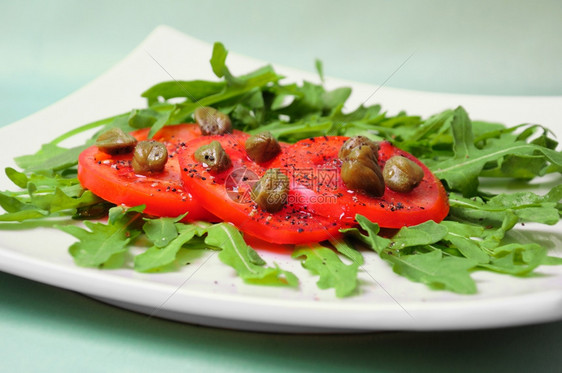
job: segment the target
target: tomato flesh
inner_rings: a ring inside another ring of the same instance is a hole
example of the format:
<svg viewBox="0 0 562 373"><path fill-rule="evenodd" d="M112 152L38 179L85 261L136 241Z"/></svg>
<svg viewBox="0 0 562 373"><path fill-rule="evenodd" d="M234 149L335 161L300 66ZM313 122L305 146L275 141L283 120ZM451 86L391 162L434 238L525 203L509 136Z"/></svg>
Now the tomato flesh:
<svg viewBox="0 0 562 373"><path fill-rule="evenodd" d="M211 221L217 221L216 217L208 212L199 201L195 200L190 193L185 190L181 182L180 170L177 158L178 151L186 146L187 141L202 136L198 126L192 123L170 126L166 126L154 135L152 139L165 143L169 156L164 171L147 175L136 175L131 166L132 154L110 155L101 151L95 146L90 147L81 153L78 164L78 178L83 187L90 190L95 194L108 201L119 205L123 204L129 206L146 205L145 212L150 215L172 217L179 216L187 212L186 221L202 220ZM149 129L143 129L131 133L140 141L148 138Z"/></svg>
<svg viewBox="0 0 562 373"><path fill-rule="evenodd" d="M292 188L289 193L288 202L283 209L275 213L266 212L260 208L251 200L249 193L252 183L261 178L267 169L271 168L274 160L261 164L257 164L247 157L244 144L249 135L239 132L233 134L218 136L209 136L198 138L189 142L189 146L180 153L179 163L182 168L182 177L185 187L211 212L225 221L233 223L244 233L269 242L279 244L295 244L317 242L335 238L340 236L339 230L343 225L330 218L315 215L304 208L296 207L291 201L297 197L299 192ZM216 173L209 171L205 164L197 161L194 156L195 151L201 146L208 144L213 141L219 141L232 161L232 167L222 172ZM282 144L282 153L291 145Z"/></svg>
<svg viewBox="0 0 562 373"><path fill-rule="evenodd" d="M417 187L407 193L396 192L386 187L383 197L373 197L358 191L348 190L340 177L341 162L338 158L339 149L348 138L327 136L302 140L294 144L281 144L281 153L270 161L258 165L247 156L244 144L249 135L239 131L226 135L202 136L199 127L193 123L163 127L153 138L166 144L170 156L162 172L146 175L135 175L131 165L132 154L108 155L92 145L79 156L78 177L83 186L102 198L111 202L131 206L145 204L145 213L157 216L178 216L188 212L186 220L227 221L234 224L247 235L275 244L297 244L323 241L340 236L339 229L356 225L355 216L361 214L385 228L397 228L419 224L428 220L441 221L448 213L447 195L440 181L416 158L386 142L381 142L378 156L381 169L391 156L400 155L410 159L422 167L425 176ZM287 203L280 212L270 213L263 210L250 198L251 187L270 168L278 168L290 178L290 187ZM193 155L198 148L215 140L219 141L231 159L232 167L220 173L211 172L205 164L196 160ZM147 139L149 128L132 132L139 141Z"/></svg>
<svg viewBox="0 0 562 373"><path fill-rule="evenodd" d="M387 160L394 156L403 156L417 163L424 170L424 179L411 191L406 193L396 192L385 186L384 196L373 197L361 192L348 190L340 176L341 162L338 157L339 150L348 137L318 137L299 141L290 147L273 162L271 166L286 170L286 174L291 174L295 184L300 184L301 199L299 201L302 206L317 214L350 223L354 222L356 214L360 214L386 228L397 228L419 224L428 220L441 221L447 216L449 208L446 192L441 183L424 164L410 154L397 148L386 141L381 142L378 154L380 167L383 168Z"/></svg>

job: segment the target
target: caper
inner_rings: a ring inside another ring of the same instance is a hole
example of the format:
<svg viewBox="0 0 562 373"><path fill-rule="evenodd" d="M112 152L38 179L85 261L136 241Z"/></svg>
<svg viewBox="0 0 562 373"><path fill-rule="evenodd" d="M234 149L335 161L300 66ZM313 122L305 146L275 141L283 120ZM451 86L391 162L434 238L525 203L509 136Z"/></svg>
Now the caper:
<svg viewBox="0 0 562 373"><path fill-rule="evenodd" d="M196 122L200 127L203 135L216 135L228 133L232 132L232 125L229 116L211 107L198 107L194 112L194 117Z"/></svg>
<svg viewBox="0 0 562 373"><path fill-rule="evenodd" d="M260 163L268 161L275 157L281 150L281 148L277 140L273 137L271 133L267 131L265 131L258 134L252 136L246 140L245 145L246 150L248 157L258 163Z"/></svg>
<svg viewBox="0 0 562 373"><path fill-rule="evenodd" d="M168 156L167 148L164 144L154 140L148 140L144 141L140 141L135 148L132 161L132 166L135 173L140 174L144 174L160 172L164 169Z"/></svg>
<svg viewBox="0 0 562 373"><path fill-rule="evenodd" d="M408 158L401 156L392 156L386 163L383 170L383 175L385 183L391 189L398 192L408 192L415 188L420 183L424 176L424 171L420 166Z"/></svg>
<svg viewBox="0 0 562 373"><path fill-rule="evenodd" d="M251 194L252 199L261 209L272 213L281 210L287 201L289 189L289 178L278 169L268 169L252 189Z"/></svg>
<svg viewBox="0 0 562 373"><path fill-rule="evenodd" d="M125 132L119 128L113 128L107 131L106 131L99 135L96 141L95 145L102 151L109 154L121 154L130 153L134 148L137 142L137 140L131 135Z"/></svg>
<svg viewBox="0 0 562 373"><path fill-rule="evenodd" d="M376 197L384 195L385 186L384 180L376 158L370 146L361 146L353 149L342 163L341 170L341 176L344 183L349 189L361 191Z"/></svg>
<svg viewBox="0 0 562 373"><path fill-rule="evenodd" d="M378 153L379 147L377 143L364 136L356 136L348 139L342 146L339 151L338 156L342 161L347 158L353 149L363 146L367 146L371 148L374 154L376 159L378 159Z"/></svg>
<svg viewBox="0 0 562 373"><path fill-rule="evenodd" d="M338 156L342 161L341 172L341 176L344 183L349 189L361 191L376 197L383 195L385 189L384 180L378 162L378 144L364 136L356 136L347 140L340 149Z"/></svg>
<svg viewBox="0 0 562 373"><path fill-rule="evenodd" d="M231 167L232 163L230 158L222 146L219 141L212 141L212 142L197 149L194 154L196 160L206 165L211 171L216 172L220 172L225 170Z"/></svg>

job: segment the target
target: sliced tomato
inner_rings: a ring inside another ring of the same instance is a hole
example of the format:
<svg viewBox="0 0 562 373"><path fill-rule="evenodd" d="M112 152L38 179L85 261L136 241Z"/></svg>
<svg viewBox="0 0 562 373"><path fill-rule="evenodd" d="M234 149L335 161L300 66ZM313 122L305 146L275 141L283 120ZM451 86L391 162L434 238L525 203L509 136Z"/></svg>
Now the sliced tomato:
<svg viewBox="0 0 562 373"><path fill-rule="evenodd" d="M361 192L349 190L340 178L341 162L338 158L339 150L348 137L321 137L301 140L285 150L270 166L283 169L290 175L295 186L300 186L300 198L294 202L316 214L349 223L354 221L356 214L360 214L386 228L397 228L419 224L428 220L440 221L445 218L449 210L447 194L441 183L424 164L412 155L395 147L388 142L381 142L379 152L379 165L383 168L387 160L394 156L404 156L421 166L424 172L424 178L413 190L407 193L396 192L386 187L382 197L373 197Z"/></svg>
<svg viewBox="0 0 562 373"><path fill-rule="evenodd" d="M300 193L292 187L289 193L288 202L283 209L275 213L266 212L261 209L251 200L249 191L255 181L262 177L266 170L270 168L275 159L264 164L257 164L247 157L244 144L249 135L241 132L236 132L232 134L219 136L205 136L190 141L185 149L180 152L179 159L184 186L211 212L223 220L233 223L246 234L271 243L282 244L294 244L316 242L322 241L340 236L339 230L343 224L330 218L316 215L299 206L297 209L291 201ZM206 165L197 161L194 157L194 153L200 147L213 141L219 141L232 161L232 167L227 170L217 173L209 171ZM282 153L291 146L282 143Z"/></svg>
<svg viewBox="0 0 562 373"><path fill-rule="evenodd" d="M192 124L180 124L182 125L167 126L156 133L153 139L165 143L169 154L169 158L163 171L149 175L136 175L131 166L132 153L120 155L110 155L101 151L95 146L90 147L81 153L78 164L78 178L83 187L88 189L100 197L110 202L129 206L146 205L145 212L150 215L173 217L179 216L187 212L186 220L191 221L196 220L217 221L216 217L203 208L203 204L196 200L182 186L177 156L178 151L190 140L202 136L198 125ZM139 141L147 139L149 129L142 129L132 133Z"/></svg>

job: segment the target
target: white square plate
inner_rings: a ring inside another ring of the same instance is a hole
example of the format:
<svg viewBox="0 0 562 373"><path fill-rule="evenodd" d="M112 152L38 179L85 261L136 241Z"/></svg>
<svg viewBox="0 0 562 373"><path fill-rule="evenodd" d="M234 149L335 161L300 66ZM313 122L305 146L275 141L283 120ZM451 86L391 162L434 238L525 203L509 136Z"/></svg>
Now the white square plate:
<svg viewBox="0 0 562 373"><path fill-rule="evenodd" d="M286 332L332 332L347 331L467 329L527 324L562 319L562 267L540 267L532 278L520 278L479 271L474 274L479 292L469 296L429 290L424 285L412 282L393 273L389 266L373 253L365 253L366 261L360 274L361 294L347 299L337 299L331 290L318 290L313 277L288 255L265 250L259 252L268 263L277 262L285 269L295 272L302 281L299 290L246 285L211 252L177 272L157 274L136 273L132 269L102 270L77 267L66 249L74 242L71 236L38 223L35 229L0 229L0 270L60 287L77 291L113 304L157 316L193 323L240 329ZM41 144L78 125L145 106L140 93L153 84L165 80L214 79L209 62L213 45L201 42L167 27L159 27L124 60L102 76L63 100L39 112L0 130L0 167L14 166L13 157L35 152ZM326 83L328 88L345 85L354 88L349 105L380 103L390 114L403 110L424 116L462 104L473 118L501 122L511 125L528 122L544 124L562 135L562 97L511 97L455 95L402 90L375 86L329 78ZM562 223L552 227L528 224L513 233L521 238L538 241L550 248L550 255L562 255ZM230 53L227 62L233 73L240 74L264 65L262 61ZM319 79L313 74L277 66L277 71L295 81ZM13 188L4 176L0 181L0 190Z"/></svg>

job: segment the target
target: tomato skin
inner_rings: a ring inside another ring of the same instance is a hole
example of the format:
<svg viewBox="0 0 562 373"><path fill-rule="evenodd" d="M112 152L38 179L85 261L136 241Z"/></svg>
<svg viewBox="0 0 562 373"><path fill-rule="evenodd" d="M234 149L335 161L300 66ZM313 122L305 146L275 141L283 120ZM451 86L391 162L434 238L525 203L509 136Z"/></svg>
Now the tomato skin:
<svg viewBox="0 0 562 373"><path fill-rule="evenodd" d="M249 135L241 132L236 132L229 135L207 136L195 139L189 142L189 146L180 153L179 163L182 168L182 177L184 185L207 209L225 221L231 222L246 234L271 243L280 244L296 244L317 242L340 237L339 230L343 225L331 219L314 215L301 208L295 208L294 204L290 203L296 192L292 189L289 193L289 202L281 211L274 213L269 213L262 210L241 191L242 185L238 189L239 195L225 188L228 178L231 178L234 170L241 170L250 176L260 178L274 161L258 164L248 158L245 151L244 144ZM195 151L201 146L208 144L213 141L219 141L231 159L232 167L220 173L215 173L208 171L204 164L198 162L194 157ZM281 143L282 149L286 149L289 145Z"/></svg>
<svg viewBox="0 0 562 373"><path fill-rule="evenodd" d="M387 160L393 156L403 156L417 163L424 170L424 178L413 190L407 193L396 192L385 186L384 196L378 197L372 197L362 192L352 191L347 188L340 177L341 161L338 157L339 150L348 137L333 136L307 139L297 142L276 159L272 167L306 169L316 171L316 182L312 183L314 200L303 194L302 202L309 209L317 214L350 223L354 222L356 214L360 214L386 228L398 228L420 224L428 220L441 221L447 216L449 209L447 194L442 184L425 165L412 155L395 147L386 141L380 142L378 155L380 168L383 168ZM321 171L330 172L327 176L334 176L330 181L322 178ZM292 178L301 183L308 182L301 176ZM301 193L309 193L308 188L301 188Z"/></svg>
<svg viewBox="0 0 562 373"><path fill-rule="evenodd" d="M199 201L192 198L191 194L184 189L181 183L180 170L177 160L177 152L191 139L201 136L199 128L196 124L183 124L165 127L154 135L153 139L166 143L169 155L164 171L150 175L135 175L131 165L132 153L120 155L110 155L101 151L95 146L90 147L80 154L78 165L78 178L83 187L109 202L129 206L146 205L145 213L157 216L176 217L188 212L185 221L205 220L210 221L217 221L216 217L208 212ZM147 139L149 129L142 129L132 133L139 141Z"/></svg>

